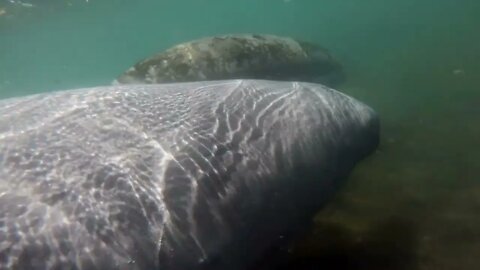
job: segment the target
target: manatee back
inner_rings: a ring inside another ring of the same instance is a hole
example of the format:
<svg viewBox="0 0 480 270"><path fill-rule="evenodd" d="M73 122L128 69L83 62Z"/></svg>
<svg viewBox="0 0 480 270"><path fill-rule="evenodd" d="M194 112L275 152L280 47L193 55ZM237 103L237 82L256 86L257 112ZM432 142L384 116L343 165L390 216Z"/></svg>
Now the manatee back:
<svg viewBox="0 0 480 270"><path fill-rule="evenodd" d="M355 163L373 150L378 142L378 118L369 107L345 95L319 85L288 82L237 80L159 85L136 85L103 87L58 92L0 101L0 268L31 269L192 269L241 269L260 255L279 235L304 222L326 201Z"/></svg>
<svg viewBox="0 0 480 270"><path fill-rule="evenodd" d="M321 83L329 85L335 85L343 81L345 77L342 66L334 56L327 50L315 44L286 37L272 35L244 34L232 34L208 37L179 44L164 51L148 57L134 65L114 80L113 84L162 83L236 79L256 79L289 81L294 80Z"/></svg>

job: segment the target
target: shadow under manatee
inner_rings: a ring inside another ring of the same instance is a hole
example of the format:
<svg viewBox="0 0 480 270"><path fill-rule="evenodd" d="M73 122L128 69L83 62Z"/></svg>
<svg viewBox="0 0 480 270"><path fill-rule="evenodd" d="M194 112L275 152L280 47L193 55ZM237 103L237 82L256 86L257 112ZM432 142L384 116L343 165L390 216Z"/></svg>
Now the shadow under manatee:
<svg viewBox="0 0 480 270"><path fill-rule="evenodd" d="M395 216L383 221L364 233L355 233L339 225L333 224L316 224L313 232L309 233L306 237L294 244L290 252L278 251L270 253L261 266L255 268L255 270L309 270L320 269L343 270L364 270L368 269L397 270L413 270L418 268L417 245L417 231L414 221ZM269 265L269 261L277 261L276 266ZM279 258L282 262L278 264Z"/></svg>

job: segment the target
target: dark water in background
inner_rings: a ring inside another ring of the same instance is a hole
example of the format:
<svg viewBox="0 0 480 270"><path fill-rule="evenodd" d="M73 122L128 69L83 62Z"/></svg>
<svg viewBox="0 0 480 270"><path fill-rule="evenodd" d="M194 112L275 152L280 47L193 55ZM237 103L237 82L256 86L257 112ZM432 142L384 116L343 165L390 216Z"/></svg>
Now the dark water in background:
<svg viewBox="0 0 480 270"><path fill-rule="evenodd" d="M314 231L303 241L294 246L292 256L302 258L302 265L308 262L332 269L480 269L480 30L480 0L410 0L398 1L376 0L187 0L141 0L39 1L30 0L36 7L15 8L5 0L0 1L0 98L46 91L106 84L138 60L180 42L217 34L247 32L266 33L296 37L316 42L330 49L345 65L348 79L339 89L369 104L380 113L383 125L381 146L376 154L358 165L346 187L328 207L318 214Z"/></svg>

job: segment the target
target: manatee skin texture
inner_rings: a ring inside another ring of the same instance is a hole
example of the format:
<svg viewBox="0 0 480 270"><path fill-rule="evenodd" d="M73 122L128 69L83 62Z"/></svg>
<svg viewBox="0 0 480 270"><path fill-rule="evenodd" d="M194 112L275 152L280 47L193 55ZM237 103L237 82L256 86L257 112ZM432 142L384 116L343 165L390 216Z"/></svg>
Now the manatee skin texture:
<svg viewBox="0 0 480 270"><path fill-rule="evenodd" d="M69 269L93 270L132 269L136 270L223 269L246 269L282 237L292 234L309 224L315 212L326 203L358 161L370 154L378 145L379 123L377 115L370 107L348 96L318 84L256 80L228 80L223 81L166 84L162 85L124 85L62 91L2 100L0 104L0 269L38 270Z"/></svg>
<svg viewBox="0 0 480 270"><path fill-rule="evenodd" d="M342 67L329 51L313 43L272 35L237 34L235 35L228 35L209 37L180 44L143 60L133 66L115 80L112 84L144 84L182 82L235 79L258 79L292 81L300 81L320 83L330 86L335 86L344 81L345 77Z"/></svg>

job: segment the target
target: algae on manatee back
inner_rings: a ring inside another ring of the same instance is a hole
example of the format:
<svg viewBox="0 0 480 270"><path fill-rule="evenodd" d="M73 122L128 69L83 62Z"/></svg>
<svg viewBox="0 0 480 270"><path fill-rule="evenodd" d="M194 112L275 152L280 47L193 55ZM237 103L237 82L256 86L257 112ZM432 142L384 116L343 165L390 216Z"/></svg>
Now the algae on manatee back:
<svg viewBox="0 0 480 270"><path fill-rule="evenodd" d="M289 81L293 80L322 83L331 86L341 83L345 78L342 66L332 55L329 51L316 44L291 38L272 35L248 34L234 34L228 35L208 37L179 44L155 55L147 58L136 64L121 75L113 82L120 84L143 83L159 83L232 79L264 79Z"/></svg>

